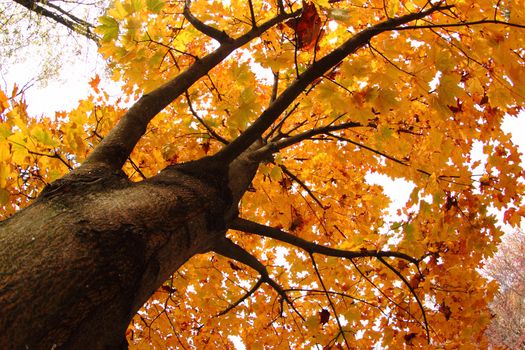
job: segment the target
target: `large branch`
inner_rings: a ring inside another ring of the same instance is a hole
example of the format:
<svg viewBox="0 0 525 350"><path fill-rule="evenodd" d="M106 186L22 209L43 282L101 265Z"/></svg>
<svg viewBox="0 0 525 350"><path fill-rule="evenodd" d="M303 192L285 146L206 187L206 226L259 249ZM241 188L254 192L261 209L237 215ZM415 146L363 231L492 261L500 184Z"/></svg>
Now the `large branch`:
<svg viewBox="0 0 525 350"><path fill-rule="evenodd" d="M499 20L493 19L494 20L486 19L475 21L465 21L457 23L444 23L440 24L438 23L434 24L422 25L406 26L398 29L401 30L428 29L437 28L443 28L462 27L476 25L490 24L503 25L516 28L525 29L525 24L516 23Z"/></svg>
<svg viewBox="0 0 525 350"><path fill-rule="evenodd" d="M425 17L435 12L451 8L453 6L435 6L427 10L416 13L412 13L398 18L394 18L377 24L361 31L328 54L313 64L295 79L245 131L236 139L220 151L217 155L226 162L230 162L240 154L264 133L278 118L299 95L313 82L338 64L349 55L354 53L360 48L365 45L375 36L386 31L395 30L405 24Z"/></svg>
<svg viewBox="0 0 525 350"><path fill-rule="evenodd" d="M316 253L328 256L354 259L352 258L374 257L379 258L390 257L394 257L406 260L418 266L418 260L406 254L398 252L386 251L368 250L350 251L327 247L308 241L279 229L260 224L252 221L241 218L236 218L229 226L230 229L256 234L278 240L300 248L311 254Z"/></svg>
<svg viewBox="0 0 525 350"><path fill-rule="evenodd" d="M296 16L298 12L293 13L281 13L259 26L250 30L245 34L231 41L224 42L214 51L199 60L186 70L170 81L149 93L142 96L128 111L111 131L93 151L79 169L95 167L102 167L119 171L136 144L145 132L148 124L155 116L196 82L226 58L230 53L254 39L275 25L289 18Z"/></svg>
<svg viewBox="0 0 525 350"><path fill-rule="evenodd" d="M12 0L31 11L48 18L64 26L74 32L84 36L98 44L99 38L91 30L94 26L84 21L55 5L50 3L48 4L45 2L39 3L39 1L31 0ZM45 5L55 9L61 13L56 13L44 7Z"/></svg>

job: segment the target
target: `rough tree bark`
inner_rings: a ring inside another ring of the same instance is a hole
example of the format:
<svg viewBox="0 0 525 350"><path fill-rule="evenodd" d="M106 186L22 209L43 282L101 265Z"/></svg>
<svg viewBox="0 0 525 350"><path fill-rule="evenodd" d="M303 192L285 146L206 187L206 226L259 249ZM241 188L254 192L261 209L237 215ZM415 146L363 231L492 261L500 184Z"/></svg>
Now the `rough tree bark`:
<svg viewBox="0 0 525 350"><path fill-rule="evenodd" d="M237 206L256 172L259 163L278 150L314 135L351 127L347 124L333 125L269 144L260 143L261 136L304 89L347 56L366 44L374 36L448 7L435 6L423 11L383 22L358 33L333 52L314 63L274 100L264 113L239 137L214 156L193 162L168 167L156 176L138 183L132 183L121 173L121 168L153 117L231 53L276 24L298 14L282 12L272 19L235 39L199 21L191 14L187 3L184 15L197 29L221 43L219 48L200 60L170 82L140 99L128 112L81 166L46 188L35 202L0 224L0 348L48 349L52 348L91 349L126 348L124 334L129 321L155 290L190 257L212 250L245 263L261 273L261 280L280 290L268 277L263 266L246 252L225 238L227 228L234 228L279 239L311 252L344 257L367 256L394 256L415 262L403 254L370 251L346 252L319 246L277 230L237 218Z"/></svg>
<svg viewBox="0 0 525 350"><path fill-rule="evenodd" d="M2 276L0 305L3 315L0 319L0 328L4 333L0 346L5 349L22 347L49 349L55 346L74 349L92 349L117 348L123 341L123 334L131 318L150 296L171 274L193 255L208 251L214 242L225 234L224 214L230 202L222 196L221 189L179 170L171 169L141 184L130 183L126 178L116 174L77 178L41 195L39 199L29 207L1 224L2 252L1 256Z"/></svg>

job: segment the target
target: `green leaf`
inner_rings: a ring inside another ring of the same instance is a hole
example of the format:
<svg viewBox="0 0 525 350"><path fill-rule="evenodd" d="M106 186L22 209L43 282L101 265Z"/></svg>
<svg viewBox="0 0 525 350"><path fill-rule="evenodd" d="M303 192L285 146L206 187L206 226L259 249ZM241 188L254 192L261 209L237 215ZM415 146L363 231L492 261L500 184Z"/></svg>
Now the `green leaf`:
<svg viewBox="0 0 525 350"><path fill-rule="evenodd" d="M143 6L142 1L143 0L131 0L131 4L132 10L136 12L137 11L141 10Z"/></svg>
<svg viewBox="0 0 525 350"><path fill-rule="evenodd" d="M354 307L351 307L344 312L342 314L348 322L352 322L357 321L359 320L361 316L361 312L358 308Z"/></svg>
<svg viewBox="0 0 525 350"><path fill-rule="evenodd" d="M50 136L42 127L38 126L31 131L31 135L39 142L47 146L56 147L59 143Z"/></svg>
<svg viewBox="0 0 525 350"><path fill-rule="evenodd" d="M419 202L419 188L417 187L415 187L412 191L409 198L414 204Z"/></svg>
<svg viewBox="0 0 525 350"><path fill-rule="evenodd" d="M153 13L158 13L165 5L165 3L161 0L147 0L146 2L148 10L152 12Z"/></svg>
<svg viewBox="0 0 525 350"><path fill-rule="evenodd" d="M50 181L54 181L61 177L63 174L64 173L56 169L51 169L50 171L49 169L48 176Z"/></svg>
<svg viewBox="0 0 525 350"><path fill-rule="evenodd" d="M0 140L5 139L8 137L13 134L8 126L4 125L0 125Z"/></svg>
<svg viewBox="0 0 525 350"><path fill-rule="evenodd" d="M97 27L98 31L103 35L103 39L101 40L108 41L109 41L118 37L119 31L119 24L114 18L107 16L103 16L99 18L101 25Z"/></svg>
<svg viewBox="0 0 525 350"><path fill-rule="evenodd" d="M275 167L274 166L270 172L270 175L269 175L272 180L278 181L282 179L282 171L280 167L276 166Z"/></svg>
<svg viewBox="0 0 525 350"><path fill-rule="evenodd" d="M411 224L407 224L405 227L405 236L406 240L410 242L414 242L415 240L415 236L416 230L415 226Z"/></svg>
<svg viewBox="0 0 525 350"><path fill-rule="evenodd" d="M0 188L0 205L2 206L8 203L9 202L9 198L10 192L3 188Z"/></svg>
<svg viewBox="0 0 525 350"><path fill-rule="evenodd" d="M328 18L338 21L345 22L349 21L351 19L350 12L348 9L331 8L327 8L329 9L326 9Z"/></svg>

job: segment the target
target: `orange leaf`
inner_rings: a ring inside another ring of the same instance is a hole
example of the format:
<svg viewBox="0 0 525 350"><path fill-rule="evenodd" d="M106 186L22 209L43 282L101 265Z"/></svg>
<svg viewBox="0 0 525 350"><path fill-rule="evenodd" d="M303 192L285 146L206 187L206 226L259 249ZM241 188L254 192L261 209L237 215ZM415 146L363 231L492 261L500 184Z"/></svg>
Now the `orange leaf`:
<svg viewBox="0 0 525 350"><path fill-rule="evenodd" d="M89 84L93 90L97 93L99 93L99 91L98 86L100 82L100 78L97 73L94 78L89 81Z"/></svg>
<svg viewBox="0 0 525 350"><path fill-rule="evenodd" d="M308 50L313 48L321 37L322 36L321 21L314 3L303 2L303 9L299 19L293 19L286 22L286 25L295 30L297 37L297 45L299 49Z"/></svg>

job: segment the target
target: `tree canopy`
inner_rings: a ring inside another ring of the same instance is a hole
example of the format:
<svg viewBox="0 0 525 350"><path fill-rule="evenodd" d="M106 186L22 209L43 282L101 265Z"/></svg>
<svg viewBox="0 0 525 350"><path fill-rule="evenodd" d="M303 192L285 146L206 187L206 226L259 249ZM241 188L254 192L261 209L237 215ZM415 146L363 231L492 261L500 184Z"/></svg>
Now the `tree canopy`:
<svg viewBox="0 0 525 350"><path fill-rule="evenodd" d="M502 234L493 211L503 211L505 222L517 227L525 213L522 201L524 177L517 148L500 127L504 117L517 117L525 104L525 1L318 0L313 2L250 0L210 1L116 0L99 20L100 51L110 65L111 79L122 84L122 95L116 99L105 91L98 76L90 81L93 93L73 110L45 118L28 116L25 100L14 91L0 92L0 203L5 218L29 204L45 186L69 172L92 171L93 167L122 171L138 184L169 166L211 156L227 165L249 150L249 160L258 166L255 178L231 196L240 196L239 215L226 223L226 240L217 243L210 253L194 256L154 293L132 321L126 333L129 345L138 348L233 348L234 338L250 349L281 348L369 349L376 345L386 348L481 348L488 344L483 334L491 319L488 305L497 290L497 283L487 281L478 271L484 259L493 255ZM412 189L408 201L393 214L382 187L369 181L374 173L408 181Z"/></svg>

